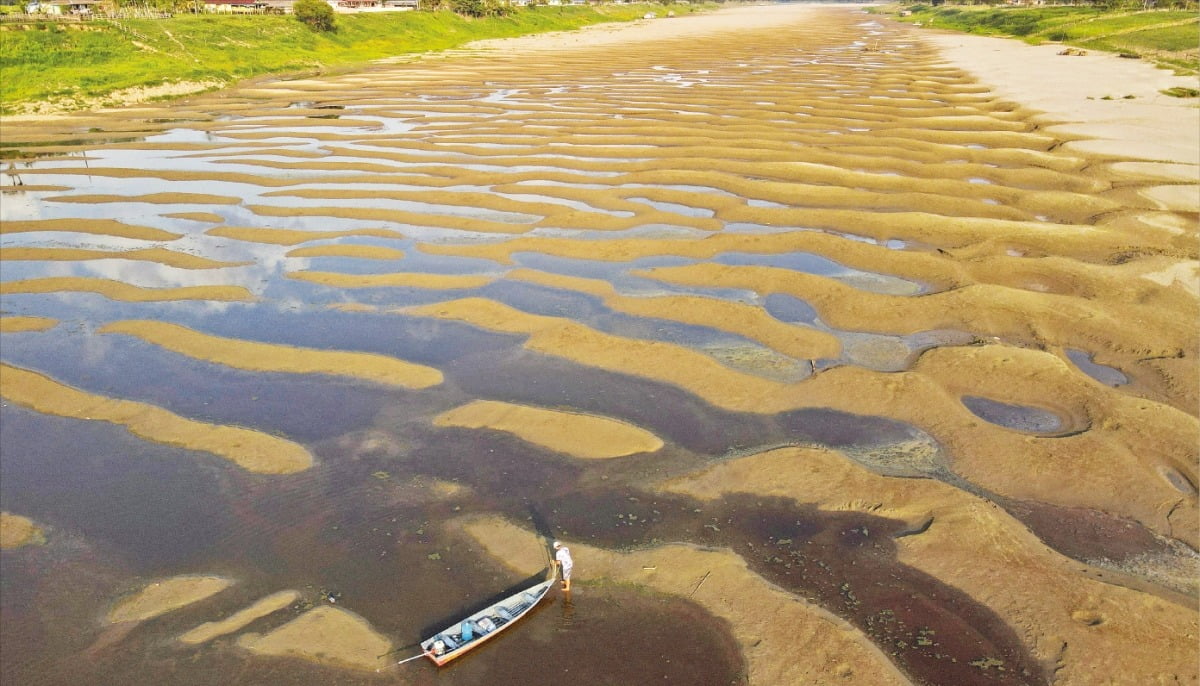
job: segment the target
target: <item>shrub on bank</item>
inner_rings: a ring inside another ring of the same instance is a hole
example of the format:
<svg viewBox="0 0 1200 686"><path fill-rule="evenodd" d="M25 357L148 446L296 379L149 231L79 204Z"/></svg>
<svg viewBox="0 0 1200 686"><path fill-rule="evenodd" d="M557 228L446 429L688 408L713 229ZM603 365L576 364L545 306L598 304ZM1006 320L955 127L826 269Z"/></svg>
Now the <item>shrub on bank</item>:
<svg viewBox="0 0 1200 686"><path fill-rule="evenodd" d="M336 31L334 13L332 7L323 0L295 0L293 7L293 13L296 19L314 30L321 31Z"/></svg>

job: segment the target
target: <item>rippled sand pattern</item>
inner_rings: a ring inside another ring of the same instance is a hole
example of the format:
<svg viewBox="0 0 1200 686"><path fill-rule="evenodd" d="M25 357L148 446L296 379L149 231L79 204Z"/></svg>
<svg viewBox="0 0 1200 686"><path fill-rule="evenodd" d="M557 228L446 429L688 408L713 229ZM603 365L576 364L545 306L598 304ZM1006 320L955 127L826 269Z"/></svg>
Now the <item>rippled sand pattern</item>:
<svg viewBox="0 0 1200 686"><path fill-rule="evenodd" d="M263 549L302 570L272 588L351 579L403 557L406 573L492 573L437 525L447 514L411 484L451 484L453 508L501 511L478 538L495 558L533 535L513 523L544 499L578 539L577 578L641 585L699 606L728 625L754 683L1063 683L1196 681L1198 674L1179 637L1196 634L1195 584L1184 583L1200 545L1196 215L1181 198L1193 189L1187 168L1101 152L1041 125L1033 112L994 95L905 28L848 8L779 7L771 25L613 46L486 47L334 76L263 83L175 104L5 124L5 142L20 153L3 178L3 395L21 414L118 424L146 443L215 454L229 460L237 521L271 543L213 534L215 556ZM298 655L360 670L386 666L376 656L413 638L400 625L438 625L456 606L418 587L376 616L321 608L237 642L257 655ZM799 663L781 625L801 628L820 650ZM386 546L340 540L365 520L374 537L391 517ZM256 604L229 626L198 630L196 642L265 618ZM1116 371L1101 384L1072 359ZM336 525L325 511L360 507ZM902 632L889 603L908 608ZM384 582L362 582L376 599ZM721 593L749 593L740 606Z"/></svg>

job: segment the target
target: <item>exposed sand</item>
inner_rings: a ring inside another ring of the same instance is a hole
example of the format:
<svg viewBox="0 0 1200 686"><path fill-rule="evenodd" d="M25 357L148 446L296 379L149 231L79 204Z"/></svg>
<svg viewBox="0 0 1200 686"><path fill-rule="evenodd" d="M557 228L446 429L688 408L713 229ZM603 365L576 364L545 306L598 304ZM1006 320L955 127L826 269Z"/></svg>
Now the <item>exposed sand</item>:
<svg viewBox="0 0 1200 686"><path fill-rule="evenodd" d="M1186 677L1194 668L1194 649L1200 630L1192 604L1176 604L1147 593L1113 587L1078 572L1080 566L1051 551L1014 518L988 502L936 481L882 477L874 474L831 451L795 448L773 451L718 465L704 472L665 485L667 489L710 499L734 492L784 497L830 510L856 509L915 523L920 533L895 539L901 561L982 599L1021 633L1039 661L1062 664L1057 674L1062 683L1096 684L1118 673L1129 683L1153 683ZM1143 642L1145 617L1153 617L1162 637L1153 645ZM1193 575L1200 570L1200 558L1189 564Z"/></svg>
<svg viewBox="0 0 1200 686"><path fill-rule="evenodd" d="M1063 145L1067 150L1093 155L1140 159L1160 163L1173 177L1182 173L1195 188L1200 172L1200 125L1200 107L1194 99L1170 97L1160 92L1175 86L1196 88L1196 77L1182 77L1139 60L1123 59L1112 53L1089 51L1087 55L1057 55L1063 48L1058 44L1028 45L1019 41L963 34L930 31L922 34L922 39L936 45L951 61L973 74L999 94L1042 113L1034 118L1045 125L1044 130L1058 136L1078 138ZM1188 165L1190 172L1170 168L1169 163ZM1193 202L1198 202L1196 189L1192 191Z"/></svg>
<svg viewBox="0 0 1200 686"><path fill-rule="evenodd" d="M294 249L286 253L287 257L303 258L336 257L362 259L389 260L400 260L406 255L402 250L377 246L351 245L320 245Z"/></svg>
<svg viewBox="0 0 1200 686"><path fill-rule="evenodd" d="M241 199L237 197L190 193L157 193L155 194L126 196L120 195L85 194L61 196L52 196L44 199L49 202L97 204L133 202L157 204L179 204L184 203L197 204L235 205L240 203Z"/></svg>
<svg viewBox="0 0 1200 686"><path fill-rule="evenodd" d="M232 580L215 576L184 575L153 582L140 590L116 602L106 616L107 623L140 622L198 602L219 592L233 584Z"/></svg>
<svg viewBox="0 0 1200 686"><path fill-rule="evenodd" d="M211 453L229 460L248 471L273 474L285 474L305 470L313 464L312 455L301 445L272 435L240 427L216 425L188 419L152 405L88 393L59 383L41 374L4 364L0 368L0 397L46 414L86 420L104 421L124 426L132 433L147 440Z"/></svg>
<svg viewBox="0 0 1200 686"><path fill-rule="evenodd" d="M473 289L491 282L492 278L484 276L450 275L409 272L403 273L373 274L348 274L333 272L303 271L296 271L285 274L289 278L339 288L412 288L440 290Z"/></svg>
<svg viewBox="0 0 1200 686"><path fill-rule="evenodd" d="M7 549L17 548L28 545L37 545L45 542L44 531L32 520L26 517L6 512L0 512L0 548Z"/></svg>
<svg viewBox="0 0 1200 686"><path fill-rule="evenodd" d="M369 236L401 239L403 235L391 230L372 230L329 232L247 227L237 227L223 226L210 229L205 233L209 235L250 242L280 245L297 245L306 242L339 238L351 236Z"/></svg>
<svg viewBox="0 0 1200 686"><path fill-rule="evenodd" d="M47 231L86 233L153 241L169 241L178 239L181 235L153 228L126 224L116 220L106 219L43 219L39 220L11 220L0 223L0 234Z"/></svg>
<svg viewBox="0 0 1200 686"><path fill-rule="evenodd" d="M350 377L407 388L425 388L442 383L443 377L439 370L382 355L347 351L324 350L248 341L208 335L182 326L161 322L141 320L114 322L99 329L97 333L121 333L133 336L175 352L199 359L245 370L305 374L325 374Z"/></svg>
<svg viewBox="0 0 1200 686"><path fill-rule="evenodd" d="M1094 506L1131 516L1159 531L1195 545L1199 533L1194 499L1180 501L1179 491L1159 475L1165 470L1183 474L1194 484L1198 473L1193 460L1180 459L1192 450L1200 425L1195 417L1082 379L1055 354L997 346L945 348L929 351L911 373L881 374L856 367L835 368L799 384L786 384L729 369L701 353L675 344L617 337L562 318L528 314L493 301L475 298L410 308L408 313L464 321L486 329L527 335L526 348L582 364L653 379L687 389L715 405L737 411L771 413L808 407L827 407L860 414L892 416L923 428L956 455L956 472L992 490L1070 506ZM1036 438L979 420L959 402L964 394L979 394L1006 402L1048 407L1064 421L1061 438ZM1144 484L1139 492L1113 491L1108 484L1131 481ZM1022 469L1014 469L1009 456L1020 455ZM1029 480L1026 470L1035 470L1042 478ZM1107 418L1094 424L1091 417Z"/></svg>
<svg viewBox="0 0 1200 686"><path fill-rule="evenodd" d="M58 325L58 320L46 317L18 316L5 316L0 318L0 333L9 333L31 331L43 331L51 329Z"/></svg>
<svg viewBox="0 0 1200 686"><path fill-rule="evenodd" d="M182 269L217 269L252 264L247 262L223 262L185 253L181 253L161 248L152 248L123 251L111 251L63 248L17 247L7 247L0 255L0 261L9 260L74 261L108 259L123 259L153 262Z"/></svg>
<svg viewBox="0 0 1200 686"><path fill-rule="evenodd" d="M284 590L260 599L251 605L222 620L204 623L180 636L179 641L190 644L200 644L239 630L256 620L287 607L301 598L299 592L292 590Z"/></svg>
<svg viewBox="0 0 1200 686"><path fill-rule="evenodd" d="M258 654L299 657L336 666L362 670L377 670L389 665L390 661L384 656L392 651L392 643L387 637L374 630L366 620L345 609L325 606L317 608L264 635L245 633L236 641L241 647Z"/></svg>
<svg viewBox="0 0 1200 686"><path fill-rule="evenodd" d="M193 300L207 300L232 302L253 300L254 296L245 287L226 285L156 288L145 288L114 280L86 277L47 277L0 283L0 295L28 293L86 292L101 295L112 300L138 302Z"/></svg>
<svg viewBox="0 0 1200 686"><path fill-rule="evenodd" d="M214 213L204 212L182 212L180 213L171 213L163 215L167 217L201 222L214 223L220 223L224 221L223 217Z"/></svg>
<svg viewBox="0 0 1200 686"><path fill-rule="evenodd" d="M494 401L478 400L438 415L434 420L435 425L474 428L487 428L511 433L526 441L572 456L587 459L615 458L639 453L654 452L663 446L662 440L645 430L627 423L609 418Z"/></svg>
<svg viewBox="0 0 1200 686"><path fill-rule="evenodd" d="M613 552L567 539L577 564L577 578L639 585L692 600L730 624L735 640L741 645L748 664L749 684L810 684L843 683L875 686L911 684L867 637L834 614L774 586L747 569L744 559L725 550L707 550L677 543L628 553ZM537 535L498 519L482 519L460 523L476 542L519 573L534 574L546 563ZM798 660L797 646L803 646L802 658ZM581 592L587 593L585 580Z"/></svg>
<svg viewBox="0 0 1200 686"><path fill-rule="evenodd" d="M837 358L841 351L841 343L836 337L824 332L787 325L755 306L692 296L629 297L617 294L613 286L607 281L548 274L527 270L516 270L506 275L509 279L538 283L560 289L581 291L601 297L605 305L613 310L636 316L670 320L744 335L793 358L800 359Z"/></svg>

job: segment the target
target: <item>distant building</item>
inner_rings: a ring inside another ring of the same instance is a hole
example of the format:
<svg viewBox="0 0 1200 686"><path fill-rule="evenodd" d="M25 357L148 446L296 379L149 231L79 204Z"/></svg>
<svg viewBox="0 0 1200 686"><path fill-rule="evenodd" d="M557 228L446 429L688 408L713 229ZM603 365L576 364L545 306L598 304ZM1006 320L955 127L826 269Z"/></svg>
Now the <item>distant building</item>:
<svg viewBox="0 0 1200 686"><path fill-rule="evenodd" d="M401 11L409 11L418 9L419 0L327 0L338 13Z"/></svg>
<svg viewBox="0 0 1200 686"><path fill-rule="evenodd" d="M259 4L258 0L204 0L204 8L206 12L226 14L239 13L251 13L259 11Z"/></svg>
<svg viewBox="0 0 1200 686"><path fill-rule="evenodd" d="M47 14L60 15L84 15L91 14L98 3L97 0L52 0L49 2L44 2L39 5L40 11Z"/></svg>

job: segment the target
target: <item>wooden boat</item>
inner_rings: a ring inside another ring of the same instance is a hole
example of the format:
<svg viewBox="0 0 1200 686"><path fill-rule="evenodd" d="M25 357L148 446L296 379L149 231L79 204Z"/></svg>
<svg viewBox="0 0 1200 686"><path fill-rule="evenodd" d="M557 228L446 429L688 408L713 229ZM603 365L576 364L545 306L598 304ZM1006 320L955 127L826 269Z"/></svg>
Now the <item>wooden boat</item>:
<svg viewBox="0 0 1200 686"><path fill-rule="evenodd" d="M547 579L515 593L468 617L447 627L440 632L420 643L423 653L440 667L463 655L486 642L514 624L537 605L543 599L554 582L556 576L552 573Z"/></svg>

